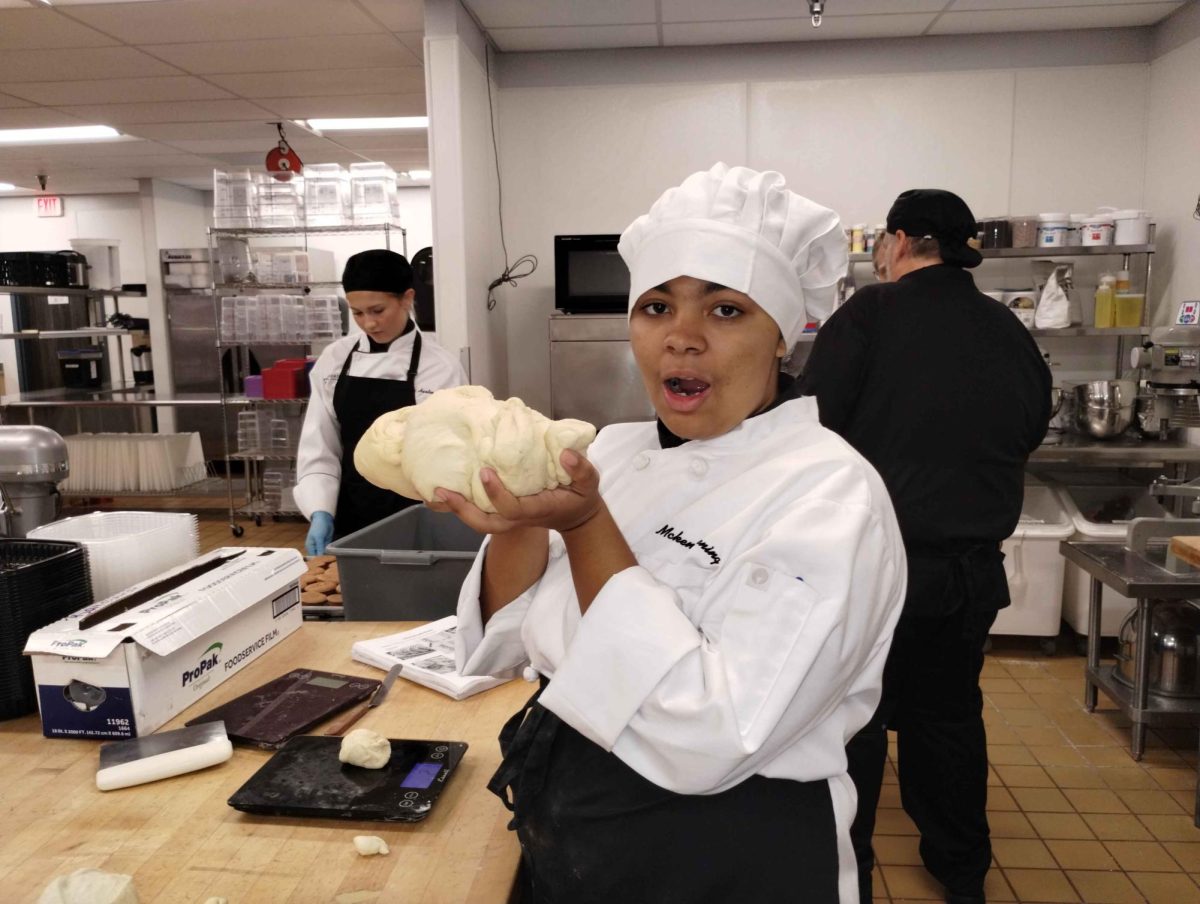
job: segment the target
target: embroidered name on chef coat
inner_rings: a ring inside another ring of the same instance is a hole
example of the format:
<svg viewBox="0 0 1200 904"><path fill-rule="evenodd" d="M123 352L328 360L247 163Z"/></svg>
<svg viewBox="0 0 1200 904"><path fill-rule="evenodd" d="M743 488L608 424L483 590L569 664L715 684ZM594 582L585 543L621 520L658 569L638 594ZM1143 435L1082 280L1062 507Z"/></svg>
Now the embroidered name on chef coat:
<svg viewBox="0 0 1200 904"><path fill-rule="evenodd" d="M664 524L655 534L664 537L688 549L698 548L706 554L714 565L720 564L720 557L712 546L702 540L691 541L686 538L681 531L676 531L670 524Z"/></svg>

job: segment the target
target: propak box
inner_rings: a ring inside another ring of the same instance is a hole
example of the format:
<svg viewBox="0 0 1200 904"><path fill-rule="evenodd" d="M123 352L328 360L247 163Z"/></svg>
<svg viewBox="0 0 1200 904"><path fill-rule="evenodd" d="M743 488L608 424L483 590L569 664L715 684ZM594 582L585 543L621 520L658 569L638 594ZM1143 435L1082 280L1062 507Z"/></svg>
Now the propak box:
<svg viewBox="0 0 1200 904"><path fill-rule="evenodd" d="M85 608L30 635L24 652L31 656L44 736L55 738L129 738L151 733L299 628L302 621L298 580L307 568L300 554L294 549L221 548Z"/></svg>

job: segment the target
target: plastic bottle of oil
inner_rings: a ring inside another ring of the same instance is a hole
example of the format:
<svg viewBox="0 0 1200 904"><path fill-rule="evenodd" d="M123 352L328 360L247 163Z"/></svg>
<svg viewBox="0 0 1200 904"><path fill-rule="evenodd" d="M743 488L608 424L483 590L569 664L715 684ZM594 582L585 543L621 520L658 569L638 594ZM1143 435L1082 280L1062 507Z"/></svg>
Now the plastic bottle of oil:
<svg viewBox="0 0 1200 904"><path fill-rule="evenodd" d="M1101 275L1100 283L1095 293L1095 326L1099 328L1110 328L1115 326L1115 277L1109 274Z"/></svg>

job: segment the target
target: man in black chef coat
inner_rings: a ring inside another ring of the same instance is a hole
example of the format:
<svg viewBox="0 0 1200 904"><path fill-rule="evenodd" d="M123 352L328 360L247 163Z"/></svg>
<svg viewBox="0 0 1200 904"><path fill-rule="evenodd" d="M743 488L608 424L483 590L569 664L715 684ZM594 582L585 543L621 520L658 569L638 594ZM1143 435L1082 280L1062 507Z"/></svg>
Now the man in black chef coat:
<svg viewBox="0 0 1200 904"><path fill-rule="evenodd" d="M945 886L949 903L982 902L991 854L986 814L987 756L979 680L986 637L999 609L1010 604L1000 543L1013 533L1021 511L1025 460L1043 439L1050 415L1051 376L1028 330L1003 305L980 293L967 269L980 264L981 254L967 243L975 234L975 217L961 198L945 190L914 190L901 193L889 212L882 256L890 282L863 287L821 327L797 392L817 397L821 422L841 435L877 468L889 488L908 553L908 591L884 675L883 697L875 719L848 744L849 771L859 793L858 813L851 832L859 864L861 902L871 902L872 834L887 750L887 729L897 731L899 780L903 805L921 832L920 852L926 868Z"/></svg>

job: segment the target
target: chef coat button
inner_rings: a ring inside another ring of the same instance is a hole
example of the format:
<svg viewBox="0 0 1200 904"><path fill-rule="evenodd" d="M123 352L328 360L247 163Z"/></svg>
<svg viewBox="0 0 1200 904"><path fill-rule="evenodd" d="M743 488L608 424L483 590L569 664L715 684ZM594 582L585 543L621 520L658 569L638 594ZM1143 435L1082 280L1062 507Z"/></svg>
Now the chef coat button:
<svg viewBox="0 0 1200 904"><path fill-rule="evenodd" d="M522 676L524 680L530 683L538 682L539 678L539 674L537 670L531 666L526 666L523 671Z"/></svg>
<svg viewBox="0 0 1200 904"><path fill-rule="evenodd" d="M760 586L765 585L769 579L768 571L764 568L754 568L750 575L750 581L753 585Z"/></svg>
<svg viewBox="0 0 1200 904"><path fill-rule="evenodd" d="M643 470L650 464L650 457L644 453L639 453L634 459L634 467L638 470Z"/></svg>
<svg viewBox="0 0 1200 904"><path fill-rule="evenodd" d="M562 556L565 551L565 545L561 542L551 542L549 546L549 555L551 559L556 559Z"/></svg>
<svg viewBox="0 0 1200 904"><path fill-rule="evenodd" d="M707 473L708 467L707 463L703 459L695 458L689 462L689 469L694 476L698 477L702 477Z"/></svg>

